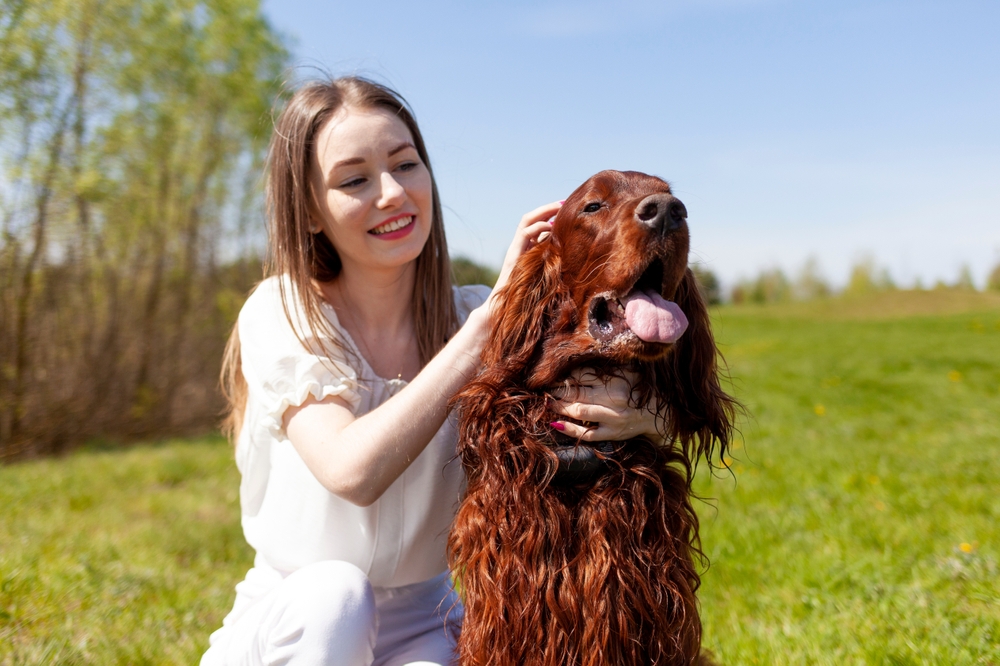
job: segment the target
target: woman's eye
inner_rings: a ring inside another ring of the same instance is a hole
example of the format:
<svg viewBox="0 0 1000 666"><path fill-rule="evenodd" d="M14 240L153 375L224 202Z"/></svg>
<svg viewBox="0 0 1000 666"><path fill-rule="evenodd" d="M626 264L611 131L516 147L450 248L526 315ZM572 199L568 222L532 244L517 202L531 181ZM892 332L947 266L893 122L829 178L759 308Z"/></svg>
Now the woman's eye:
<svg viewBox="0 0 1000 666"><path fill-rule="evenodd" d="M396 167L400 170L405 171L409 171L414 169L418 166L416 162L405 162Z"/></svg>
<svg viewBox="0 0 1000 666"><path fill-rule="evenodd" d="M358 177L345 182L341 184L341 188L347 188L356 187L366 182L366 179L362 177Z"/></svg>
<svg viewBox="0 0 1000 666"><path fill-rule="evenodd" d="M584 212L591 213L596 212L602 208L600 203L591 203L584 207Z"/></svg>

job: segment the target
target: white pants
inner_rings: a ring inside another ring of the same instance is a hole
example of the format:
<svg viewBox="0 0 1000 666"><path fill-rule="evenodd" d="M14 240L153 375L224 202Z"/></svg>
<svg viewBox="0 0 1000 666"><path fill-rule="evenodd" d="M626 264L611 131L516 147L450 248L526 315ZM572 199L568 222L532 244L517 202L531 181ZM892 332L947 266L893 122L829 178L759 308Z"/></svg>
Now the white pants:
<svg viewBox="0 0 1000 666"><path fill-rule="evenodd" d="M237 588L236 604L221 628L210 636L210 647L201 660L201 666L446 666L454 663L454 640L461 624L462 609L446 573L428 581L398 588L374 588L360 569L343 561L327 561L306 566L286 576L257 562Z"/></svg>

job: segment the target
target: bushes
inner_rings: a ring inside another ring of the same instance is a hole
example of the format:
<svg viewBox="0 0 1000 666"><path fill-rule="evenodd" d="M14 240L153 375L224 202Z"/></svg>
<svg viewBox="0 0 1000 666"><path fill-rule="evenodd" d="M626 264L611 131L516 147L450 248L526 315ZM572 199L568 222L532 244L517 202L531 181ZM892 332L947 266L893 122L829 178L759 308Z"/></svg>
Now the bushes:
<svg viewBox="0 0 1000 666"><path fill-rule="evenodd" d="M735 303L760 303L781 302L789 300L792 294L791 283L780 268L773 268L762 271L754 280L742 280L735 285L731 292L731 300Z"/></svg>
<svg viewBox="0 0 1000 666"><path fill-rule="evenodd" d="M993 291L1000 291L1000 262L990 273L987 280L987 289Z"/></svg>
<svg viewBox="0 0 1000 666"><path fill-rule="evenodd" d="M886 268L878 266L873 257L865 255L852 266L847 283L842 290L836 291L822 275L816 259L811 257L794 280L789 279L780 268L763 269L755 278L739 280L730 291L730 300L734 303L771 303L789 301L809 301L833 296L860 297L899 289ZM976 290L970 266L963 265L955 282L951 284L938 280L933 289ZM1000 264L992 270L987 280L986 289L1000 291ZM918 280L915 289L922 289Z"/></svg>
<svg viewBox="0 0 1000 666"><path fill-rule="evenodd" d="M720 282L717 276L710 270L706 267L700 264L692 264L691 269L699 286L701 294L707 303L711 305L715 305L722 302L722 290Z"/></svg>
<svg viewBox="0 0 1000 666"><path fill-rule="evenodd" d="M234 316L233 305L261 275L253 241L263 235L259 183L263 153L269 138L269 113L288 54L261 13L257 0L114 0L105 2L54 0L48 3L0 3L0 304L0 459L56 452L90 436L127 437L213 426L220 406L214 389L222 346Z"/></svg>
<svg viewBox="0 0 1000 666"><path fill-rule="evenodd" d="M491 287L495 284L499 274L493 269L476 263L470 259L462 256L451 258L451 266L454 285L468 285L479 284L486 285Z"/></svg>

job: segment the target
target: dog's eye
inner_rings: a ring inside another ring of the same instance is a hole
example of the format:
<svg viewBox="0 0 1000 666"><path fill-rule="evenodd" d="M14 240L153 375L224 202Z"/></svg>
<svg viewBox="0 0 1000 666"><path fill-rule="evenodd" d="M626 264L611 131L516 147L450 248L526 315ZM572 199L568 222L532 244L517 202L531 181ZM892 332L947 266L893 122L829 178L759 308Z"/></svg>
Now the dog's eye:
<svg viewBox="0 0 1000 666"><path fill-rule="evenodd" d="M601 204L597 202L589 203L583 210L588 213L592 213L596 212L602 208Z"/></svg>

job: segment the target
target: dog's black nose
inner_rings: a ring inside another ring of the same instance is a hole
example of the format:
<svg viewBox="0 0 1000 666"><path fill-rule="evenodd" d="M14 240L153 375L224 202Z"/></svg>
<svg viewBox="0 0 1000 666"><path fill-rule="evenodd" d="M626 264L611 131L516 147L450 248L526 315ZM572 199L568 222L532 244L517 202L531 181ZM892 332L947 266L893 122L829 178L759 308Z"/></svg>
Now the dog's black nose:
<svg viewBox="0 0 1000 666"><path fill-rule="evenodd" d="M686 209L683 203L678 199L669 194L659 193L648 196L636 206L635 217L636 221L643 225L663 233L679 228L687 217Z"/></svg>

